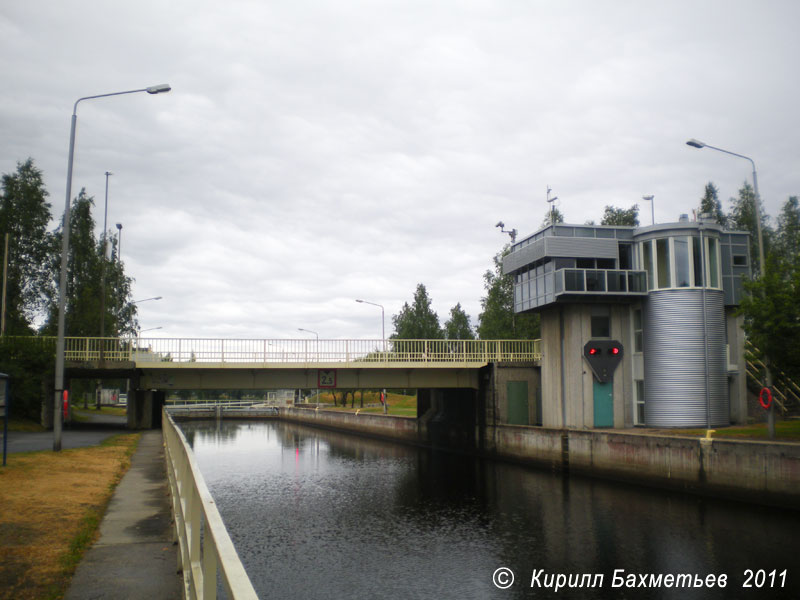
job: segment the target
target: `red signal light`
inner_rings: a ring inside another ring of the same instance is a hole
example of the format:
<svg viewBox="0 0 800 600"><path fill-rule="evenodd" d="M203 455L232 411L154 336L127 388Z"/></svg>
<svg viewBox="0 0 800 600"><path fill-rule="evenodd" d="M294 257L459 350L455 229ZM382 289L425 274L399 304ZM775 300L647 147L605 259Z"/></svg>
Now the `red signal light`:
<svg viewBox="0 0 800 600"><path fill-rule="evenodd" d="M617 355L621 352L620 351L619 347L612 347L610 351L612 355Z"/></svg>
<svg viewBox="0 0 800 600"><path fill-rule="evenodd" d="M599 354L599 350L596 348L593 347L589 349L589 355L595 355Z"/></svg>

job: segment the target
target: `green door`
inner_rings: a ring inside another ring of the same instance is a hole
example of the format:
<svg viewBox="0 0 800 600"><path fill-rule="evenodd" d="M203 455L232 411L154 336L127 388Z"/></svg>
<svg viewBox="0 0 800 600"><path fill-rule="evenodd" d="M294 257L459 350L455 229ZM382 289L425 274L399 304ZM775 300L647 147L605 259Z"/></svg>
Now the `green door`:
<svg viewBox="0 0 800 600"><path fill-rule="evenodd" d="M614 427L613 402L613 380L603 383L593 380L594 414L594 427Z"/></svg>
<svg viewBox="0 0 800 600"><path fill-rule="evenodd" d="M507 384L508 420L508 424L525 425L529 425L528 400L528 381L509 381Z"/></svg>

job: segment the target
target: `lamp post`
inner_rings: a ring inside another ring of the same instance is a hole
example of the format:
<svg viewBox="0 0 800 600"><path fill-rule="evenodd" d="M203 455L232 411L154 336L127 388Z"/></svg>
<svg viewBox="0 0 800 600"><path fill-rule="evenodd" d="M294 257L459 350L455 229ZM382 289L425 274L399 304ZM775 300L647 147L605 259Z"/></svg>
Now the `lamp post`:
<svg viewBox="0 0 800 600"><path fill-rule="evenodd" d="M107 171L105 173L105 194L104 211L103 234L102 252L101 275L100 304L100 357L101 363L104 359L104 343L103 339L105 336L105 306L106 296L105 292L106 274L107 232L108 198L109 176L114 173ZM98 407L99 409L100 403L98 398Z"/></svg>
<svg viewBox="0 0 800 600"><path fill-rule="evenodd" d="M71 192L73 169L77 114L77 108L80 101L134 93L145 92L152 94L167 93L172 89L167 83L139 89L89 96L80 98L75 102L71 119L68 161L65 208L62 229L62 251L59 284L58 319L58 328L55 371L55 395L53 428L54 432L53 451L61 451L62 430L61 401L64 390L65 314L66 294L66 283L68 264Z"/></svg>
<svg viewBox="0 0 800 600"><path fill-rule="evenodd" d="M117 256L117 260L120 264L121 262L121 238L122 230L123 226L122 223L116 223L116 227L118 231L118 239Z"/></svg>
<svg viewBox="0 0 800 600"><path fill-rule="evenodd" d="M298 332L299 331L310 333L316 336L316 344L317 354L319 355L319 334L314 331L302 328L298 328ZM317 405L319 405L319 389L318 386L315 390ZM318 382L319 380L319 373L318 375ZM335 402L335 396L334 399Z"/></svg>
<svg viewBox="0 0 800 600"><path fill-rule="evenodd" d="M384 356L387 350L386 347L385 324L385 311L383 305L361 299L356 299L356 302L370 305L375 306L380 308L382 313L382 340ZM384 414L388 414L386 390L384 387L382 391L383 397L383 410Z"/></svg>
<svg viewBox="0 0 800 600"><path fill-rule="evenodd" d="M760 277L763 277L765 270L765 258L762 233L761 220L760 195L758 189L757 172L754 160L750 157L707 144L696 139L692 138L685 143L688 145L697 149L707 148L747 160L751 163L753 177L754 199L754 209L757 231L759 258ZM770 404L767 417L769 434L769 438L774 438L775 434L774 415L774 409L773 404ZM764 364L765 366L765 387L772 389L772 378L767 357L765 356Z"/></svg>
<svg viewBox="0 0 800 600"><path fill-rule="evenodd" d="M652 224L654 225L655 222L654 217L654 195L647 195L642 197L643 200L648 201L651 203L651 208Z"/></svg>

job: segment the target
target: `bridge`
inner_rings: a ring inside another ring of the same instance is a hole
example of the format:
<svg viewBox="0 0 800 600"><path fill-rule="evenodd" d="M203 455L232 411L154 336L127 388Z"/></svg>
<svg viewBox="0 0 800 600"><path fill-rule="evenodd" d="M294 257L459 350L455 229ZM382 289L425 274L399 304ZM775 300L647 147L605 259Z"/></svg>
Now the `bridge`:
<svg viewBox="0 0 800 600"><path fill-rule="evenodd" d="M136 371L141 389L223 389L340 388L479 388L478 370L491 363L538 363L541 359L539 340L380 340L338 339L334 340L286 339L119 338L70 337L65 339L65 362L70 376L111 377L117 372Z"/></svg>

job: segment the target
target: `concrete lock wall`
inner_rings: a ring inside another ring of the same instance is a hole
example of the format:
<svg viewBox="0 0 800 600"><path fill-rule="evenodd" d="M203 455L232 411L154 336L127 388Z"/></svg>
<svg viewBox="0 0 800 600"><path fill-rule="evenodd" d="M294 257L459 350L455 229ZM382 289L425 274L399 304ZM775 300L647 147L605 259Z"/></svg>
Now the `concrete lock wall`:
<svg viewBox="0 0 800 600"><path fill-rule="evenodd" d="M789 443L710 439L593 430L566 430L500 425L492 435L486 435L495 444L486 452L494 457L598 477L793 508L800 502L800 444Z"/></svg>
<svg viewBox="0 0 800 600"><path fill-rule="evenodd" d="M284 420L323 428L369 435L413 443L420 443L422 440L420 436L417 419L406 417L388 416L363 413L348 413L307 408L280 408L280 415Z"/></svg>

